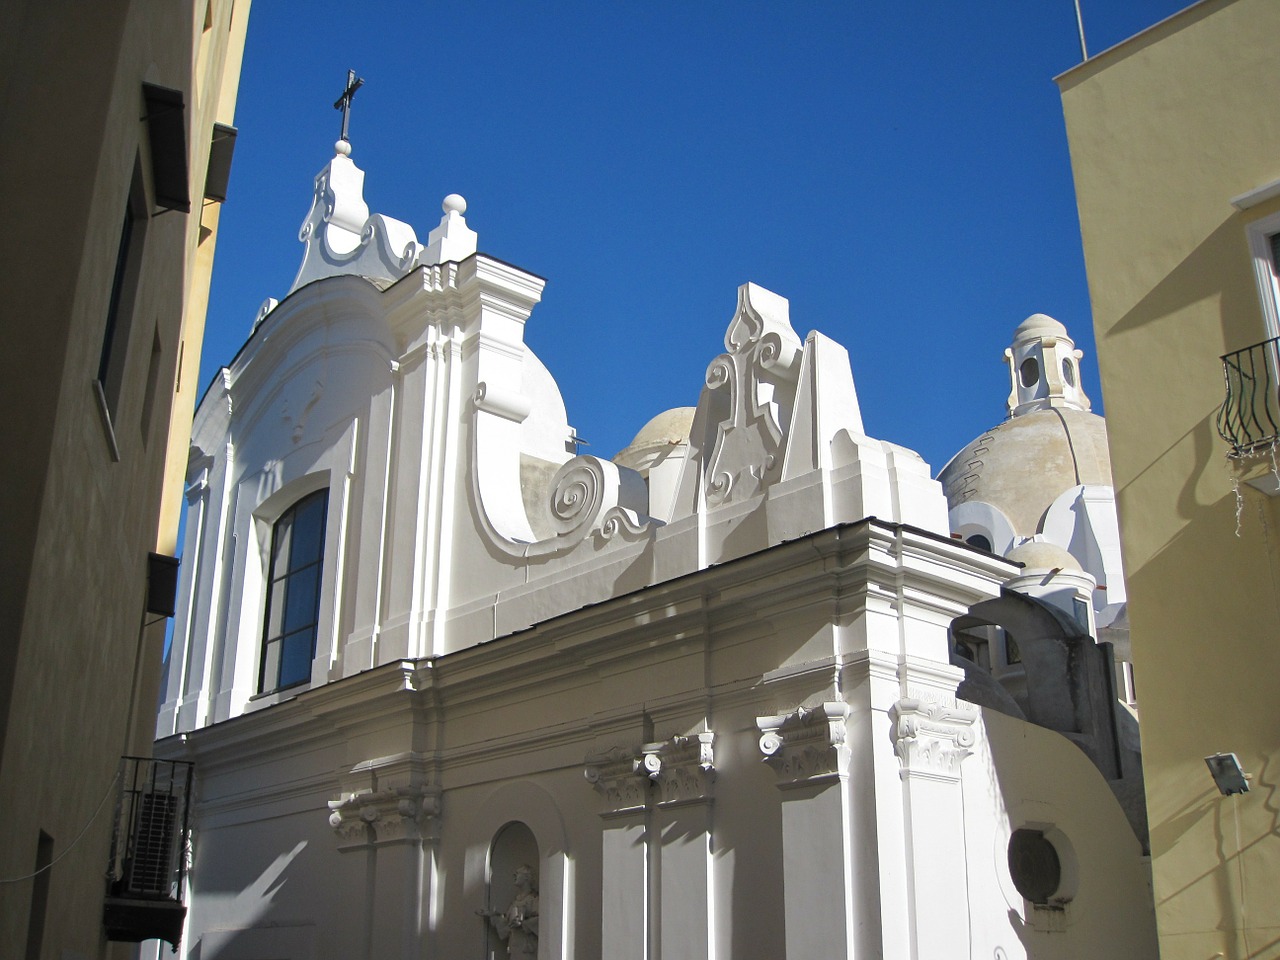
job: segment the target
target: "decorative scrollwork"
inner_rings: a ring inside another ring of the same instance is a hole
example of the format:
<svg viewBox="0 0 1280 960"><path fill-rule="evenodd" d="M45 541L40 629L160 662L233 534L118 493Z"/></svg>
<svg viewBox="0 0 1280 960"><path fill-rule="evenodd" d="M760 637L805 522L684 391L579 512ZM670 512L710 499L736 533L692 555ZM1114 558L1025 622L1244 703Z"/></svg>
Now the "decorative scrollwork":
<svg viewBox="0 0 1280 960"><path fill-rule="evenodd" d="M613 507L605 511L600 523L599 534L601 539L607 541L619 537L625 540L635 540L644 535L650 527L652 521L642 518L634 511L619 507Z"/></svg>
<svg viewBox="0 0 1280 960"><path fill-rule="evenodd" d="M703 493L709 506L754 496L778 476L787 423L791 416L803 346L789 323L786 300L748 283L739 290L738 309L725 334L726 353L715 358L707 369L705 380L708 390L728 390L729 395L724 417L716 426L717 434L711 454L704 463Z"/></svg>
<svg viewBox="0 0 1280 960"><path fill-rule="evenodd" d="M717 389L731 382L734 370L731 357L723 354L718 356L709 364L705 376L705 384L712 389Z"/></svg>
<svg viewBox="0 0 1280 960"><path fill-rule="evenodd" d="M400 254L399 266L406 271L415 265L424 249L423 245L415 241L409 241L404 247Z"/></svg>
<svg viewBox="0 0 1280 960"><path fill-rule="evenodd" d="M765 369L771 369L777 367L784 367L789 369L789 358L795 354L795 349L788 349L789 345L784 344L782 337L775 331L762 336L756 349L756 358L760 366Z"/></svg>
<svg viewBox="0 0 1280 960"><path fill-rule="evenodd" d="M566 535L592 524L605 507L611 491L605 463L596 457L581 456L567 462L556 474L552 484L551 511L554 529L560 535Z"/></svg>
<svg viewBox="0 0 1280 960"><path fill-rule="evenodd" d="M720 472L709 476L706 485L706 495L708 502L713 506L728 500L733 489L733 476L726 472Z"/></svg>

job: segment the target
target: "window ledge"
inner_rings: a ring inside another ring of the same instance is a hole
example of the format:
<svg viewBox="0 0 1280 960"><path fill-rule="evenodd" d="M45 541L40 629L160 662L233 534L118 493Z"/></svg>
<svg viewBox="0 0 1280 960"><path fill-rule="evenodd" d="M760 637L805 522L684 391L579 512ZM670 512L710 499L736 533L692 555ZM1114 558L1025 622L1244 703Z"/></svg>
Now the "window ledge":
<svg viewBox="0 0 1280 960"><path fill-rule="evenodd" d="M1231 199L1231 204L1239 210L1248 210L1280 195L1280 179L1277 179Z"/></svg>
<svg viewBox="0 0 1280 960"><path fill-rule="evenodd" d="M92 387L99 411L112 462L120 462L120 454L109 408L103 387L101 382L95 378L92 382Z"/></svg>
<svg viewBox="0 0 1280 960"><path fill-rule="evenodd" d="M311 686L309 682L250 695L246 705L246 710L253 711L293 699L309 690Z"/></svg>

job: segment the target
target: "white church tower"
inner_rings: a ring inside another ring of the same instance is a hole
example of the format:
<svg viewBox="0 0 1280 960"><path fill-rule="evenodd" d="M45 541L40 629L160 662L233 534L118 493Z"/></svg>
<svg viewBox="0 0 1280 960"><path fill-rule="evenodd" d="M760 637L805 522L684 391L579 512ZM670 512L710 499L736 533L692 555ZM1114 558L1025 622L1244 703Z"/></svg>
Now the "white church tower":
<svg viewBox="0 0 1280 960"><path fill-rule="evenodd" d="M317 178L297 281L281 302L267 301L248 341L200 403L192 440L183 577L157 753L195 761L198 781L185 952L202 960L353 957L738 958L1154 957L1154 926L1140 843L1090 754L1056 730L958 697L952 622L1000 596L1016 565L952 538L945 496L917 454L866 434L845 349L819 333L797 334L785 299L749 282L739 288L720 353L690 390L695 408L658 414L617 461L579 454L555 379L523 341L545 281L479 250L463 198L451 194L424 245L407 224L368 211L349 147L344 142Z"/></svg>

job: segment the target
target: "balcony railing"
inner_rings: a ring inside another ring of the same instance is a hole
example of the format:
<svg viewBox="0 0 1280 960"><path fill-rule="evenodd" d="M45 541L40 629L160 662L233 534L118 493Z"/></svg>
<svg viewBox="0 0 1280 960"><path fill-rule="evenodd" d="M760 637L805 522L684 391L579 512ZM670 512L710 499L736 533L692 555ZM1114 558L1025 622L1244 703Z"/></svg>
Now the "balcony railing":
<svg viewBox="0 0 1280 960"><path fill-rule="evenodd" d="M1216 419L1219 434L1232 446L1231 457L1247 456L1280 441L1280 399L1277 373L1280 368L1280 338L1274 338L1222 356L1226 396Z"/></svg>
<svg viewBox="0 0 1280 960"><path fill-rule="evenodd" d="M151 939L162 939L177 947L186 913L182 900L186 861L186 843L193 768L189 762L123 757L120 790L117 806L104 919L108 940L135 942Z"/></svg>

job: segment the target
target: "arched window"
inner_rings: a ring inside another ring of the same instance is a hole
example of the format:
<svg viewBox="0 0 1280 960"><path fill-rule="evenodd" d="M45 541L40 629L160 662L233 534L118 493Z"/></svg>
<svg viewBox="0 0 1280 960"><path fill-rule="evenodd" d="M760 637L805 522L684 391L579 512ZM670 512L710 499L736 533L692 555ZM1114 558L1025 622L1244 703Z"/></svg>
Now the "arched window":
<svg viewBox="0 0 1280 960"><path fill-rule="evenodd" d="M1039 382L1040 378L1039 365L1034 357L1028 357L1022 363L1020 367L1020 374L1022 385L1027 388L1031 388Z"/></svg>
<svg viewBox="0 0 1280 960"><path fill-rule="evenodd" d="M970 545L991 553L994 547L989 537L981 533L975 533L966 538L965 542Z"/></svg>
<svg viewBox="0 0 1280 960"><path fill-rule="evenodd" d="M273 527L259 686L260 694L308 682L315 653L323 562L324 532L327 509L327 489L305 496L282 514Z"/></svg>

